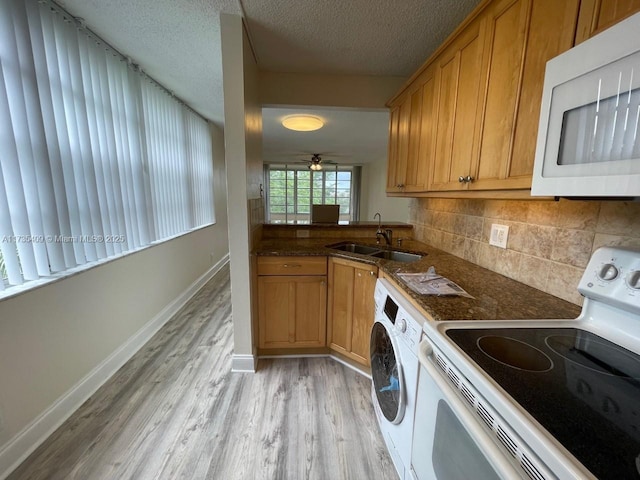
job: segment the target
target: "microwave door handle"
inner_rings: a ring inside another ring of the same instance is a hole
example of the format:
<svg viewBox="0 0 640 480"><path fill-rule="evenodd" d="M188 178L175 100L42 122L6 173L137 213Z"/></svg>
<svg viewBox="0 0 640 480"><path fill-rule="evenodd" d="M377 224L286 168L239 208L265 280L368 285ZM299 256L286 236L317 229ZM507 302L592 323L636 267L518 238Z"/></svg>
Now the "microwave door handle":
<svg viewBox="0 0 640 480"><path fill-rule="evenodd" d="M523 477L506 458L507 453L500 450L495 443L451 387L428 358L432 353L432 346L428 340L422 340L418 349L418 355L420 363L440 390L443 396L454 412L469 434L475 441L477 446L485 455L500 476L505 479L519 479Z"/></svg>

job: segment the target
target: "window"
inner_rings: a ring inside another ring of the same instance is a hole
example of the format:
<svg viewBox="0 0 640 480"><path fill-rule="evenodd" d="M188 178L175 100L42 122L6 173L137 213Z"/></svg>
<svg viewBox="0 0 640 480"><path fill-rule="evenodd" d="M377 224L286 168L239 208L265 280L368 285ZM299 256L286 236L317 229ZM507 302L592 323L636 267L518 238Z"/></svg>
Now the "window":
<svg viewBox="0 0 640 480"><path fill-rule="evenodd" d="M53 3L35 0L0 2L0 275L0 289L33 282L128 252L214 222L212 182L213 173L211 139L207 122L174 98L165 90Z"/></svg>
<svg viewBox="0 0 640 480"><path fill-rule="evenodd" d="M305 166L277 165L271 165L266 168L268 180L268 204L267 220L273 223L310 223L311 204L340 204L340 213L339 222L345 222L357 219L357 178L359 174L359 167L349 167L327 166L319 171L311 171Z"/></svg>

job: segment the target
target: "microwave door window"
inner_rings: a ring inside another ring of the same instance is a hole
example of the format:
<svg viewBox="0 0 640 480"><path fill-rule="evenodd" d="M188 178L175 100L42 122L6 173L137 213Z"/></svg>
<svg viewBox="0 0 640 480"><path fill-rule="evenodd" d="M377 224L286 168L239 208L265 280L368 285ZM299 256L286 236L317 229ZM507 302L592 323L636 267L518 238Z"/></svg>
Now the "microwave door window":
<svg viewBox="0 0 640 480"><path fill-rule="evenodd" d="M602 86L602 79L598 83L598 100L564 112L562 123L562 132L557 163L559 165L571 165L616 162L640 157L640 137L639 133L640 109L640 88L632 89L623 89L624 83L630 84L633 79L633 70L630 79L624 82L624 76L620 74L618 80L618 93L608 97L599 99Z"/></svg>

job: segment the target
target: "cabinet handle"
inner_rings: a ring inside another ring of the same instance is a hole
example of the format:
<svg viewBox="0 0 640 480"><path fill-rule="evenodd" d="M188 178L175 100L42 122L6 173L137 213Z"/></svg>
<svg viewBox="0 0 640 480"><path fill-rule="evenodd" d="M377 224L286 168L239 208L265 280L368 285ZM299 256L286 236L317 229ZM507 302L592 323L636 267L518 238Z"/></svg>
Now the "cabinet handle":
<svg viewBox="0 0 640 480"><path fill-rule="evenodd" d="M302 266L301 264L284 264L283 267L286 268L298 268Z"/></svg>
<svg viewBox="0 0 640 480"><path fill-rule="evenodd" d="M375 272L373 271L371 271L369 272L370 276L375 276Z"/></svg>

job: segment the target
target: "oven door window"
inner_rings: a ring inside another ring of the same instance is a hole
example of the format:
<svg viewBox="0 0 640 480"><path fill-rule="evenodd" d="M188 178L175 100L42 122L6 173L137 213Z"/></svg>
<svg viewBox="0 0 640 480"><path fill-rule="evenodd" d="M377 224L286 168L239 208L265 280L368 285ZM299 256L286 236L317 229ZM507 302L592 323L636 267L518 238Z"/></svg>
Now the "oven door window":
<svg viewBox="0 0 640 480"><path fill-rule="evenodd" d="M485 456L478 448L475 443L449 406L444 400L439 400L437 409L434 440L432 456L434 471L438 480L456 480L465 478L484 479L499 479L495 471L488 462Z"/></svg>
<svg viewBox="0 0 640 480"><path fill-rule="evenodd" d="M513 478L509 473L501 472L489 456L484 445L478 444L471 435L442 391L423 366L420 372L414 424L414 430L411 459L411 470L415 479L420 480L459 480L463 479L486 480Z"/></svg>
<svg viewBox="0 0 640 480"><path fill-rule="evenodd" d="M404 381L402 375L402 371L396 349L387 329L381 322L375 322L372 330L370 344L371 372L376 398L379 406L386 419L394 424L400 423L404 415Z"/></svg>

